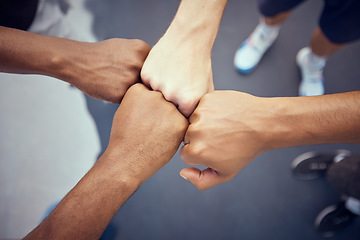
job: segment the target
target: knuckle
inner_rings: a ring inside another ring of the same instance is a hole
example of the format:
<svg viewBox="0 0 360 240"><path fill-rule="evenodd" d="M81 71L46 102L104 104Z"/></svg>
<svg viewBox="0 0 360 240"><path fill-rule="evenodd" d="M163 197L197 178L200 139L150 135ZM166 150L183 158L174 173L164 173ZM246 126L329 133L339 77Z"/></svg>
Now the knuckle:
<svg viewBox="0 0 360 240"><path fill-rule="evenodd" d="M196 165L192 160L186 153L185 151L185 153L183 152L182 151L180 155L183 162L188 165Z"/></svg>
<svg viewBox="0 0 360 240"><path fill-rule="evenodd" d="M178 127L179 125L180 127L180 131L181 133L185 133L187 131L189 124L188 120L180 114L179 117L180 115L180 119Z"/></svg>
<svg viewBox="0 0 360 240"><path fill-rule="evenodd" d="M198 190L203 191L207 190L209 187L208 187L202 182L201 182L196 185L196 186Z"/></svg>
<svg viewBox="0 0 360 240"><path fill-rule="evenodd" d="M173 89L172 89L167 85L166 84L164 85L159 86L159 88L161 91L163 95L166 100L175 104L177 104L176 99L176 94L175 94Z"/></svg>
<svg viewBox="0 0 360 240"><path fill-rule="evenodd" d="M198 99L188 95L186 95L179 98L178 103L179 107L185 112L190 114L191 113L193 112L198 102Z"/></svg>
<svg viewBox="0 0 360 240"><path fill-rule="evenodd" d="M211 93L206 93L206 94L202 96L201 100L204 101L208 101L211 97Z"/></svg>
<svg viewBox="0 0 360 240"><path fill-rule="evenodd" d="M150 80L154 79L152 77L152 76L151 72L150 72L146 66L145 65L142 69L140 74L141 78L142 81L147 84L150 85L151 82L154 82Z"/></svg>
<svg viewBox="0 0 360 240"><path fill-rule="evenodd" d="M190 107L194 105L194 103L198 100L194 97L189 95L184 95L180 98L179 102L182 106L186 107Z"/></svg>
<svg viewBox="0 0 360 240"><path fill-rule="evenodd" d="M180 157L185 163L187 160L187 147L185 144L180 150L179 155L180 153Z"/></svg>
<svg viewBox="0 0 360 240"><path fill-rule="evenodd" d="M152 91L150 92L152 97L157 99L158 100L163 100L163 96L161 92L159 91ZM165 101L164 103L166 103Z"/></svg>
<svg viewBox="0 0 360 240"><path fill-rule="evenodd" d="M133 43L136 47L139 52L143 54L147 55L151 48L149 44L148 44L144 41L140 39L132 39Z"/></svg>
<svg viewBox="0 0 360 240"><path fill-rule="evenodd" d="M201 138L201 129L199 128L199 124L195 123L193 123L189 125L187 132L189 138L197 139Z"/></svg>
<svg viewBox="0 0 360 240"><path fill-rule="evenodd" d="M174 105L174 104L167 102L168 107L169 111L169 120L173 122L174 124L173 123L174 132L175 132L177 136L184 138L184 136L188 127L188 121L183 116L176 108Z"/></svg>
<svg viewBox="0 0 360 240"><path fill-rule="evenodd" d="M140 83L137 83L133 85L128 89L127 93L128 92L130 94L140 94L142 92L146 91L147 89L144 85Z"/></svg>
<svg viewBox="0 0 360 240"><path fill-rule="evenodd" d="M198 159L200 162L203 157L205 152L205 148L203 143L199 142L194 142L189 144L193 145L191 146L193 147L189 148L188 154L190 158Z"/></svg>

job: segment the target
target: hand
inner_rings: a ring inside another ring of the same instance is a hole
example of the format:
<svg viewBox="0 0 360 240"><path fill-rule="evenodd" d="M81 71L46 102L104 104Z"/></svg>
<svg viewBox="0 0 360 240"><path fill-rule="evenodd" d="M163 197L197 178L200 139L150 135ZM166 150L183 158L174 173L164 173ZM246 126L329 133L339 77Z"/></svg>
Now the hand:
<svg viewBox="0 0 360 240"><path fill-rule="evenodd" d="M116 159L116 161L121 161L121 171L126 172L130 178L135 178L142 183L150 177L169 161L176 152L182 140L188 125L188 121L179 112L173 104L165 100L160 92L152 91L142 84L136 84L128 90L120 106L115 114L108 147L104 155L108 156L110 155L109 159Z"/></svg>
<svg viewBox="0 0 360 240"><path fill-rule="evenodd" d="M138 187L171 159L180 145L189 122L181 115L173 104L166 101L160 92L151 91L142 84L135 84L126 93L123 100L114 117L109 144L105 152L90 170L64 198L45 220L29 234L24 239L47 239L50 234L53 239L99 239L106 227L119 209Z"/></svg>
<svg viewBox="0 0 360 240"><path fill-rule="evenodd" d="M210 167L202 171L196 168L185 168L179 174L201 190L205 190L219 184L230 180L251 161L257 156L268 149L268 146L265 134L267 128L272 127L271 122L267 121L267 106L263 99L248 94L232 91L215 91L215 92L207 94L201 99L198 106L189 119L190 124L186 133L183 146L180 153L182 160L189 165L201 165Z"/></svg>
<svg viewBox="0 0 360 240"><path fill-rule="evenodd" d="M191 115L201 97L206 93L214 90L212 72L211 60L210 53L211 49L206 52L201 51L190 42L184 41L178 38L165 35L153 48L150 52L141 71L141 77L143 82L154 90L162 92L166 100L173 102L182 114L187 117Z"/></svg>
<svg viewBox="0 0 360 240"><path fill-rule="evenodd" d="M114 103L119 103L127 90L130 86L140 81L140 70L150 50L150 46L141 40L112 39L95 43L82 42L61 38L41 35L0 26L0 68L1 72L24 74L38 74L45 75L57 78L67 82L75 86L89 96Z"/></svg>
<svg viewBox="0 0 360 240"><path fill-rule="evenodd" d="M113 39L95 43L85 43L79 42L80 46L77 51L81 51L75 59L71 59L65 67L64 65L64 71L59 78L72 84L89 96L99 99L108 101L112 103L119 103L130 86L140 81L140 70L150 49L148 44L141 40Z"/></svg>

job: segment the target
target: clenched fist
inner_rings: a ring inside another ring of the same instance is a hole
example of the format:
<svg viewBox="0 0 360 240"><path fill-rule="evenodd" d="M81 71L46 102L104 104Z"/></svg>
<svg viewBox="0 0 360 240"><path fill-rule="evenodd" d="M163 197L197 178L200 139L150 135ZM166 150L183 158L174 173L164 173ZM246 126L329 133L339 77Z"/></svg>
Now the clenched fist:
<svg viewBox="0 0 360 240"><path fill-rule="evenodd" d="M120 103L123 96L129 87L140 81L140 71L147 56L150 50L150 46L142 40L112 39L94 43L82 42L61 38L41 35L0 26L0 52L2 53L0 57L0 72L27 74L39 74L54 77L69 83L75 86L88 95L95 98L108 101L112 103Z"/></svg>
<svg viewBox="0 0 360 240"><path fill-rule="evenodd" d="M111 159L116 159L121 162L122 169L132 178L144 182L169 161L176 152L183 138L188 125L188 122L172 103L166 101L161 93L156 91L152 91L142 84L136 84L128 90L120 106L115 114L108 147L104 155L112 155Z"/></svg>
<svg viewBox="0 0 360 240"><path fill-rule="evenodd" d="M181 157L183 161L189 165L201 165L209 167L202 171L196 168L186 168L179 173L199 189L204 190L219 184L230 180L251 161L261 153L267 150L267 141L264 129L268 128L270 123L266 124L266 105L263 99L248 94L232 91L215 91L215 92L207 94L201 99L198 106L189 119L190 123L184 141L185 145L181 148Z"/></svg>
<svg viewBox="0 0 360 240"><path fill-rule="evenodd" d="M145 62L141 73L141 77L144 83L153 89L162 92L166 100L170 101L177 105L180 112L187 117L193 112L201 97L206 93L214 90L213 81L210 51L199 51L193 44L182 41L177 36L177 40L166 35L154 46Z"/></svg>
<svg viewBox="0 0 360 240"><path fill-rule="evenodd" d="M69 62L64 67L59 78L72 84L89 96L99 99L108 101L112 103L119 103L127 90L134 84L140 81L140 71L150 48L148 44L141 40L113 39L95 43L87 43L79 42L78 52L79 50L81 55L74 57L73 62Z"/></svg>

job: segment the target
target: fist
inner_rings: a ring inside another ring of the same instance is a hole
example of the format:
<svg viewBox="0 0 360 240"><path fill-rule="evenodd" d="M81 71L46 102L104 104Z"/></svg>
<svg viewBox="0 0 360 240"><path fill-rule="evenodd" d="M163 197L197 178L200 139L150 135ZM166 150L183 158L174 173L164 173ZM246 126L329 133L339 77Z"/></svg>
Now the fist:
<svg viewBox="0 0 360 240"><path fill-rule="evenodd" d="M150 50L150 46L142 40L111 39L95 43L86 43L81 42L78 48L81 52L81 55L77 56L76 60L71 63L69 68L66 68L65 80L72 84L89 96L113 103L120 103L124 95L130 86L140 81L140 71L147 56Z"/></svg>
<svg viewBox="0 0 360 240"><path fill-rule="evenodd" d="M114 117L109 144L106 152L118 156L119 161L124 161L124 171L130 171L130 175L144 182L169 161L176 152L183 138L188 125L188 122L172 103L166 101L160 92L152 91L142 84L134 84L127 92L123 100Z"/></svg>
<svg viewBox="0 0 360 240"><path fill-rule="evenodd" d="M266 150L267 142L264 134L267 127L265 110L266 106L262 99L248 94L232 91L215 91L215 92L207 94L201 99L198 106L189 119L190 124L186 133L184 140L185 145L182 148L180 153L183 161L189 165L201 165L209 167L202 171L196 168L186 168L181 171L180 175L189 181L202 191L219 184L230 180L242 169L259 154Z"/></svg>
<svg viewBox="0 0 360 240"><path fill-rule="evenodd" d="M171 39L165 35L152 49L144 64L141 74L142 81L154 90L162 92L166 100L173 102L184 116L189 117L196 107L201 97L206 93L214 90L213 81L211 59L210 54L197 53L196 49L193 45L185 44L177 39Z"/></svg>

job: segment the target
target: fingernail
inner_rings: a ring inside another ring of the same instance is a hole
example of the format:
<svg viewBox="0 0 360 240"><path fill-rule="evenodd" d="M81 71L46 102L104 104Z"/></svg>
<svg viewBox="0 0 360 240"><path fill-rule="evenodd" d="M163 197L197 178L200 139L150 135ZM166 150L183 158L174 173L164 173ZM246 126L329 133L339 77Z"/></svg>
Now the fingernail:
<svg viewBox="0 0 360 240"><path fill-rule="evenodd" d="M186 180L187 180L187 178L181 174L179 175Z"/></svg>

